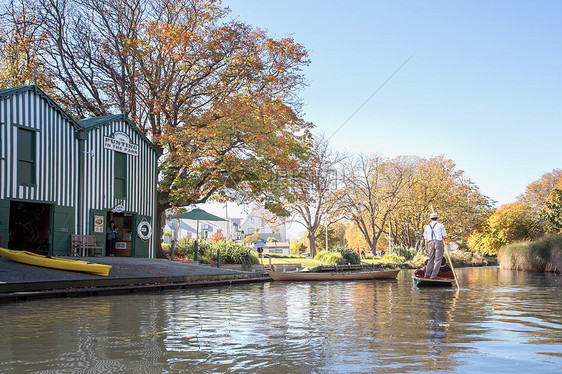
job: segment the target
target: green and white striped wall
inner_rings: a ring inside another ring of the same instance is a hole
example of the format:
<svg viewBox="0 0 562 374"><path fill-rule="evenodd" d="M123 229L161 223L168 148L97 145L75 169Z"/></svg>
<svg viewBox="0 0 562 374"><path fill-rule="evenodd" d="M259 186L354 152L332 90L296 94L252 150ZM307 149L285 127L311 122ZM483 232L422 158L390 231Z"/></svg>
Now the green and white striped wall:
<svg viewBox="0 0 562 374"><path fill-rule="evenodd" d="M69 254L71 233L93 234L92 212L103 214L119 203L124 206L124 211L135 216L135 225L143 220L155 225L158 150L124 115L115 115L75 121L42 91L34 85L0 91L0 236L4 246L8 241L10 201L41 202L53 206L52 232L50 238L54 254ZM126 165L125 173L127 182L125 198L115 197L114 172L115 150L104 148L104 137L113 137L117 133L127 137L137 150L135 155L125 153ZM35 132L35 183L24 185L18 183L18 141L17 137L19 128ZM136 247L135 257L153 257L155 240L153 235L149 240L141 240Z"/></svg>

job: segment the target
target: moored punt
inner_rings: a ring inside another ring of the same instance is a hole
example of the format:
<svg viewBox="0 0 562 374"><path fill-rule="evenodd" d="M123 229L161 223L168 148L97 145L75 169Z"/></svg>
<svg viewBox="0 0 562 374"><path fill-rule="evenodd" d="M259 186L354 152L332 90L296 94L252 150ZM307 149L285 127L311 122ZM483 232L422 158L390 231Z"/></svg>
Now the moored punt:
<svg viewBox="0 0 562 374"><path fill-rule="evenodd" d="M290 271L284 272L270 271L269 274L272 279L278 281L319 281L342 280L361 280L384 279L395 279L400 270L386 270L364 271Z"/></svg>
<svg viewBox="0 0 562 374"><path fill-rule="evenodd" d="M10 260L31 265L57 269L91 273L97 275L108 276L111 266L109 265L89 263L85 261L51 257L47 257L30 252L0 248L0 256L1 256Z"/></svg>
<svg viewBox="0 0 562 374"><path fill-rule="evenodd" d="M413 280L415 285L418 287L451 287L453 283L456 280L453 278L440 278L434 279L421 277L413 276Z"/></svg>

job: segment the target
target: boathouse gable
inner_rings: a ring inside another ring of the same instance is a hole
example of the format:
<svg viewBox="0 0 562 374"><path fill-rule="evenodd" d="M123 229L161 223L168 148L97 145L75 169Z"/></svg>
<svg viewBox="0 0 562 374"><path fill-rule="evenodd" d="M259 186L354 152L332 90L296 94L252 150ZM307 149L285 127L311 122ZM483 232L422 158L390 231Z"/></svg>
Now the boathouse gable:
<svg viewBox="0 0 562 374"><path fill-rule="evenodd" d="M5 248L11 244L14 249L24 249L51 248L54 254L67 253L70 246L70 234L75 230L75 219L77 212L78 163L79 153L75 135L80 129L77 123L36 85L0 90L0 241Z"/></svg>
<svg viewBox="0 0 562 374"><path fill-rule="evenodd" d="M106 221L114 220L122 230L121 237L126 247L123 251L138 257L149 257L154 247L154 243L142 239L137 233L139 225L144 222L151 227L155 223L157 168L159 153L153 143L131 122L122 114L87 119L77 121L86 131L84 170L85 177L84 190L84 208L81 219L85 222L84 231L97 236L99 240L104 240L104 234L93 230L96 216L100 217L106 211Z"/></svg>

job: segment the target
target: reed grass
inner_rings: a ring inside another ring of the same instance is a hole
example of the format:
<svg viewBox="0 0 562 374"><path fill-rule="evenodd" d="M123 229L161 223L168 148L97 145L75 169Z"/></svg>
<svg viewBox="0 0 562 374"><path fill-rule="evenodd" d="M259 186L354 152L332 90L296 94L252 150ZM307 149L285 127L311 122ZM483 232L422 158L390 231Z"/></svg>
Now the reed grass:
<svg viewBox="0 0 562 374"><path fill-rule="evenodd" d="M562 235L556 235L554 236L547 236L535 241L520 242L511 244L501 248L498 253L498 261L502 269L519 270L534 272L553 272L558 274L562 273Z"/></svg>

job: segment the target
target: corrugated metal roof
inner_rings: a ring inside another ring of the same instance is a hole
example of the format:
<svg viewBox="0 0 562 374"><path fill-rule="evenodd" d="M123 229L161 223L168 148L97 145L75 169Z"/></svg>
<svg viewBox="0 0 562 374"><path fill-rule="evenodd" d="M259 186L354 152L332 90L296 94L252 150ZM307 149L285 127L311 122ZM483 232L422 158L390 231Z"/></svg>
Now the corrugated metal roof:
<svg viewBox="0 0 562 374"><path fill-rule="evenodd" d="M116 120L120 120L124 118L122 114L118 114L116 115L110 115L77 120L78 124L84 127L86 131L87 130L107 124L112 122Z"/></svg>
<svg viewBox="0 0 562 374"><path fill-rule="evenodd" d="M69 121L76 130L80 129L77 121L73 118L65 111L52 99L43 91L39 87L35 85L30 85L26 86L18 87L0 90L0 99L7 98L11 96L15 95L29 91L33 91L37 95L46 100L51 107L60 113L63 117Z"/></svg>
<svg viewBox="0 0 562 374"><path fill-rule="evenodd" d="M28 85L30 86L25 86L12 88L1 90L0 91L0 97L6 96L10 96L18 93L28 91L33 89L35 87L32 85Z"/></svg>
<svg viewBox="0 0 562 374"><path fill-rule="evenodd" d="M160 155L161 153L151 140L134 124L123 114L117 114L113 115L110 115L78 120L77 123L84 128L85 131L88 132L100 127L111 124L112 122L121 120L125 122L130 127L143 139L150 144L151 148L152 148Z"/></svg>

